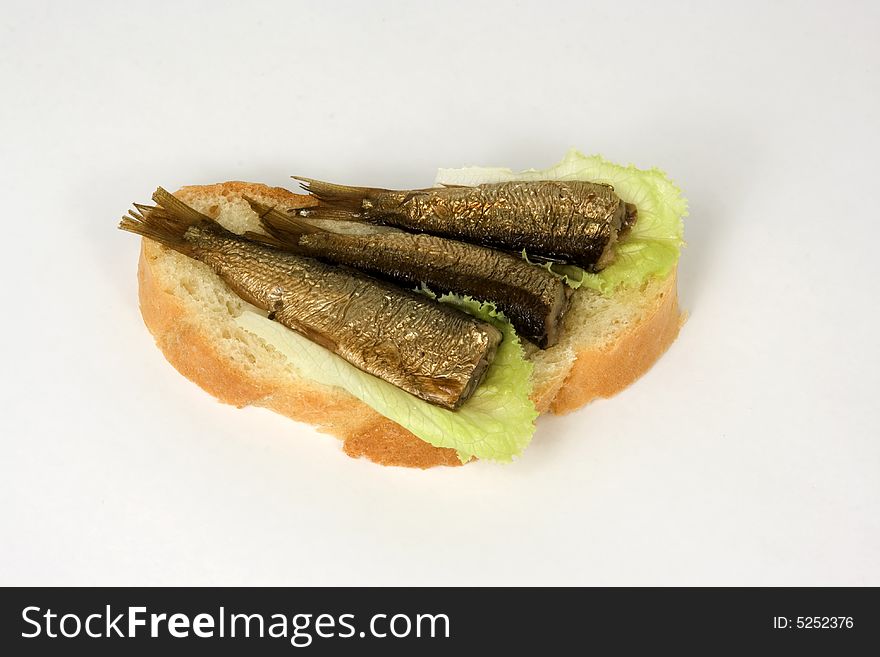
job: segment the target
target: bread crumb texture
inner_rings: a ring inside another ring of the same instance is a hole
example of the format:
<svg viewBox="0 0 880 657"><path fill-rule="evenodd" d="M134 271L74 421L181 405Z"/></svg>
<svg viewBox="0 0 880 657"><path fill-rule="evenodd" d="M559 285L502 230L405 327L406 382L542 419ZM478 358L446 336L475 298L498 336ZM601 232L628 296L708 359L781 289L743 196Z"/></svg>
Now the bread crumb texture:
<svg viewBox="0 0 880 657"><path fill-rule="evenodd" d="M145 322L166 358L178 371L224 403L265 407L339 437L347 455L387 465L427 468L439 465L456 466L461 464L453 449L434 447L374 411L343 389L321 385L299 377L287 359L262 339L238 327L234 319L251 306L232 292L206 265L144 239L138 269L140 307ZM633 382L650 367L676 337L681 323L674 273L663 280L652 280L642 288L606 298L591 290L578 290L564 321L565 329L558 345L544 351L526 348L534 365L532 398L540 412L567 413L598 397L609 397ZM315 203L310 197L254 183L230 182L213 185L184 187L174 195L234 231L259 230L257 218L242 196L283 208L306 207Z"/></svg>

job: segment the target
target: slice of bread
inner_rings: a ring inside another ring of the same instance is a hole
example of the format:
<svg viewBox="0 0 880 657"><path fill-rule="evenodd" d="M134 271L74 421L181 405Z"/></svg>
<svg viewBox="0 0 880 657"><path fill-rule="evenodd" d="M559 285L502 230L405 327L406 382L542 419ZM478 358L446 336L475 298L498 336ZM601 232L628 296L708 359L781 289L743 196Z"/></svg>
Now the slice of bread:
<svg viewBox="0 0 880 657"><path fill-rule="evenodd" d="M140 306L145 322L166 358L176 369L223 402L238 406L253 405L265 407L342 438L344 452L353 457L366 457L379 464L425 468L440 465L461 465L453 449L433 447L378 413L342 389L321 385L300 377L281 354L263 340L239 327L233 319L250 306L236 295L206 265L144 239L138 269ZM606 298L588 288L576 291L558 344L544 351L527 346L527 355L534 362L532 398L540 412L567 413L596 398L613 395L640 377L675 339L682 321L677 302L675 273L662 280L651 280L641 289L631 290ZM315 203L311 197L259 184L231 182L182 188L174 195L234 231L259 230L256 216L242 196L283 208L305 207Z"/></svg>

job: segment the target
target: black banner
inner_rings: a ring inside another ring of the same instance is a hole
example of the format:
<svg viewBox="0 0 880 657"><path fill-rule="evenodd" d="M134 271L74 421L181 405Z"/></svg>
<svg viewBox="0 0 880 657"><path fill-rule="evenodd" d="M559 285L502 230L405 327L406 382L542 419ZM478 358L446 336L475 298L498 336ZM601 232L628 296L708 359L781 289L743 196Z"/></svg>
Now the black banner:
<svg viewBox="0 0 880 657"><path fill-rule="evenodd" d="M604 646L623 651L646 647L698 650L710 654L729 649L839 650L879 644L880 596L876 588L845 589L497 589L205 588L201 589L115 588L8 588L2 590L2 644L5 654L63 654L80 649L92 655L147 654L193 654L194 650L211 654L342 654L376 650L386 654L446 654L465 649L510 650L514 654L555 654Z"/></svg>

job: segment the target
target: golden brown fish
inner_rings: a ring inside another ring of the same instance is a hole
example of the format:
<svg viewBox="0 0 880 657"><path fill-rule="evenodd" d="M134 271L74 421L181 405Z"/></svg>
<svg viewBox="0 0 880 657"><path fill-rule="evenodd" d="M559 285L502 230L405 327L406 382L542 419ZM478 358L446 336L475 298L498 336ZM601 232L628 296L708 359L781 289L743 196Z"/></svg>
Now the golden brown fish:
<svg viewBox="0 0 880 657"><path fill-rule="evenodd" d="M473 393L489 366L502 335L494 326L421 295L354 271L336 267L252 241L228 231L160 188L152 197L159 207L137 206L119 225L122 229L142 235L209 265L240 297L268 312L269 317L336 353L351 364L433 404L454 410Z"/></svg>
<svg viewBox="0 0 880 657"><path fill-rule="evenodd" d="M298 177L306 190L321 201L321 205L296 211L302 217L346 219L391 225L408 230L444 236L464 241L519 252L526 249L527 254L576 264L590 271L598 271L611 262L612 247L620 231L635 221L635 207L622 201L610 185L580 181L520 181L472 186L453 186L403 191L339 185Z"/></svg>
<svg viewBox="0 0 880 657"><path fill-rule="evenodd" d="M431 235L400 232L381 232L370 234L341 234L328 231L297 217L252 200L248 199L267 231L294 252L353 267L410 286L417 286L422 282L437 293L451 292L493 302L513 324L519 334L544 348L556 344L563 314L568 308L572 290L557 276L516 256L493 249Z"/></svg>

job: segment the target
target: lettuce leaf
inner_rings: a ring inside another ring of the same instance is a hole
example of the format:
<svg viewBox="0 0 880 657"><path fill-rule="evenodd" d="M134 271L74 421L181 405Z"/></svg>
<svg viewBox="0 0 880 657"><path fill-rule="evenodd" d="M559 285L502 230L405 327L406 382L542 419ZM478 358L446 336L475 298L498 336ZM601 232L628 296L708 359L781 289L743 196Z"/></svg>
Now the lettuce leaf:
<svg viewBox="0 0 880 657"><path fill-rule="evenodd" d="M503 332L503 339L483 381L470 399L454 412L425 402L383 380L359 370L338 356L278 323L251 311L246 311L235 320L239 326L260 337L287 358L291 365L301 376L325 385L341 387L389 419L401 425L423 440L435 446L456 449L463 464L473 457L507 463L520 454L530 441L535 429L534 422L538 414L529 396L532 365L524 359L519 340L512 327L492 304L484 304L467 297L444 295L438 301L453 305L493 324Z"/></svg>
<svg viewBox="0 0 880 657"><path fill-rule="evenodd" d="M586 156L572 148L560 163L547 169L516 172L506 168L471 167L458 169L439 169L435 183L469 185L517 180L584 180L611 184L622 199L637 206L639 214L634 227L615 247L615 262L595 275L573 265L548 265L549 269L564 277L572 287L586 286L609 296L620 286L630 288L638 286L651 277L665 277L676 266L683 241L682 217L687 216L687 203L678 187L659 169L641 170L632 165L624 166L609 162L600 156Z"/></svg>

